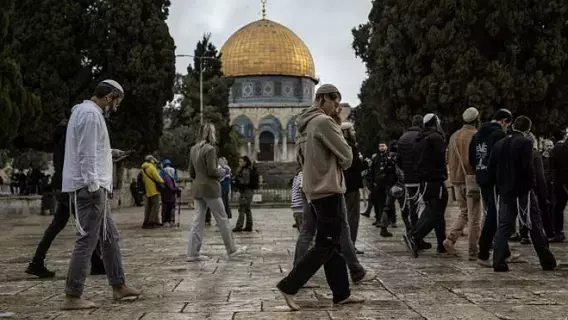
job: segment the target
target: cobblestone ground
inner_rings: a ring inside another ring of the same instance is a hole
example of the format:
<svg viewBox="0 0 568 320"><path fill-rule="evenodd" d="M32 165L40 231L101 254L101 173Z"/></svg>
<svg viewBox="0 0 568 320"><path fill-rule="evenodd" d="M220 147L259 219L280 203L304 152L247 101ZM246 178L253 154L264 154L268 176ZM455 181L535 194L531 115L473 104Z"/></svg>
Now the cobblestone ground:
<svg viewBox="0 0 568 320"><path fill-rule="evenodd" d="M64 281L74 236L71 224L56 239L48 256L49 266L57 271L57 278L48 280L38 280L25 274L24 270L45 228L50 223L50 217L2 218L0 238L0 311L16 312L15 319L214 319L218 320L239 319L445 319L566 319L568 315L567 271L542 272L531 246L512 244L513 249L521 251L526 262L511 265L511 272L498 274L467 261L467 250L463 237L456 246L463 256L457 258L443 258L432 251L416 259L410 256L401 240L402 228L394 229L395 237L387 240L380 238L370 219L362 217L360 239L357 246L366 253L360 257L363 264L379 274L377 281L351 288L353 292L368 299L364 305L333 307L322 271L313 280L322 285L321 289L308 289L300 291L298 299L304 308L301 312L290 313L274 285L290 270L297 232L292 227L292 215L288 209L254 209L255 233L236 235L238 245L249 245L248 254L237 260L227 261L220 235L215 227L208 227L203 253L214 256L213 261L198 263L185 262L188 222L193 213L189 209L183 212L182 229L141 230L140 226L143 214L141 209L133 208L114 213L121 235L123 259L128 283L144 291L140 299L129 302L113 302L104 276L88 277L85 297L96 301L100 307L91 311L63 312L59 310L63 295ZM551 248L560 260L567 261L566 246L553 244ZM456 207L448 209L448 226L456 214Z"/></svg>

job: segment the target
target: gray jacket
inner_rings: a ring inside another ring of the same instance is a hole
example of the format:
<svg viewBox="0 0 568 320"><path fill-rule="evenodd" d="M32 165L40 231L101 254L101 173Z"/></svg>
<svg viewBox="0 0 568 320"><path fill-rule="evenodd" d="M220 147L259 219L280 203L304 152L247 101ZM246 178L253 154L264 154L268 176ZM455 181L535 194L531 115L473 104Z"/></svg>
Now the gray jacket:
<svg viewBox="0 0 568 320"><path fill-rule="evenodd" d="M216 148L208 143L200 142L192 147L190 153L190 167L189 165L190 176L193 180L192 187L192 196L195 198L221 198L221 190L220 181L225 175L224 169L219 167Z"/></svg>

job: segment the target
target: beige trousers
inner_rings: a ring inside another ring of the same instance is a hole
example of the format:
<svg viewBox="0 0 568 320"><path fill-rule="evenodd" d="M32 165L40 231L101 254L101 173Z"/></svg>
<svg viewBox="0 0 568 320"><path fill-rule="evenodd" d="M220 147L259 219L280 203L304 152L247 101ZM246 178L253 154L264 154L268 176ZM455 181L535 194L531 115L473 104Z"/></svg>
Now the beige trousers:
<svg viewBox="0 0 568 320"><path fill-rule="evenodd" d="M467 191L464 183L459 185L454 185L453 188L460 211L458 218L454 222L447 237L447 239L455 243L462 234L464 228L467 224L469 249L470 256L478 253L478 244L481 228L481 200L480 196L474 197L467 195Z"/></svg>

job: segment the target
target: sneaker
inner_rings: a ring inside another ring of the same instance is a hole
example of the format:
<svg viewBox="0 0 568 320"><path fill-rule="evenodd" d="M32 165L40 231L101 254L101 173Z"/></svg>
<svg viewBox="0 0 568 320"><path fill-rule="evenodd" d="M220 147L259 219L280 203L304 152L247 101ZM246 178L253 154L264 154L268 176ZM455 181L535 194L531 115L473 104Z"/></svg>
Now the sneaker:
<svg viewBox="0 0 568 320"><path fill-rule="evenodd" d="M238 233L243 231L243 230L239 228L235 228L231 231L234 233Z"/></svg>
<svg viewBox="0 0 568 320"><path fill-rule="evenodd" d="M202 255L197 255L199 256L187 256L189 257L185 260L188 262L208 261L210 260L210 258L206 256Z"/></svg>
<svg viewBox="0 0 568 320"><path fill-rule="evenodd" d="M478 258L476 261L478 265L485 268L489 268L493 267L492 263L488 260L490 259L484 260Z"/></svg>
<svg viewBox="0 0 568 320"><path fill-rule="evenodd" d="M451 240L447 239L446 238L443 242L443 246L448 254L451 255L457 255L457 252L455 248L454 244Z"/></svg>
<svg viewBox="0 0 568 320"><path fill-rule="evenodd" d="M302 286L302 288L307 288L305 289L314 288L320 288L320 285L315 283L311 281L308 281L307 283Z"/></svg>
<svg viewBox="0 0 568 320"><path fill-rule="evenodd" d="M505 259L506 263L513 263L518 262L521 256L521 254L517 253L511 253L511 255L507 258Z"/></svg>
<svg viewBox="0 0 568 320"><path fill-rule="evenodd" d="M55 276L55 272L48 270L43 264L41 265L30 263L25 271L27 274L34 275L42 279L47 278L51 278Z"/></svg>
<svg viewBox="0 0 568 320"><path fill-rule="evenodd" d="M381 228L380 235L382 237L393 237L393 234L388 231L387 228L383 228L385 227Z"/></svg>
<svg viewBox="0 0 568 320"><path fill-rule="evenodd" d="M300 306L298 305L294 299L293 295L290 295L283 292L279 289L279 291L283 296L288 307L293 311L298 311L300 310Z"/></svg>
<svg viewBox="0 0 568 320"><path fill-rule="evenodd" d="M229 258L234 258L246 253L248 248L247 246L244 246L237 249L237 250L230 254L229 253Z"/></svg>
<svg viewBox="0 0 568 320"><path fill-rule="evenodd" d="M338 305L355 304L364 303L365 301L365 299L360 297L355 297L352 295L351 294L348 298L339 302L333 304Z"/></svg>
<svg viewBox="0 0 568 320"><path fill-rule="evenodd" d="M360 284L364 282L367 282L372 281L376 278L377 274L371 271L366 271L366 272L363 278L359 279L361 280L354 281L354 284Z"/></svg>
<svg viewBox="0 0 568 320"><path fill-rule="evenodd" d="M164 228L170 228L170 223L169 222L165 222L163 225Z"/></svg>
<svg viewBox="0 0 568 320"><path fill-rule="evenodd" d="M64 300L61 307L61 310L81 310L97 308L97 305L93 302L81 298L75 297L71 297L67 296Z"/></svg>
<svg viewBox="0 0 568 320"><path fill-rule="evenodd" d="M355 253L358 255L363 255L364 253L365 252L360 250L356 248L355 249Z"/></svg>
<svg viewBox="0 0 568 320"><path fill-rule="evenodd" d="M520 242L521 245L530 245L532 243L530 239L528 238L522 238Z"/></svg>
<svg viewBox="0 0 568 320"><path fill-rule="evenodd" d="M141 295L141 292L132 288L125 286L127 285L122 285L117 288L113 288L113 299L116 300L125 300L137 298Z"/></svg>

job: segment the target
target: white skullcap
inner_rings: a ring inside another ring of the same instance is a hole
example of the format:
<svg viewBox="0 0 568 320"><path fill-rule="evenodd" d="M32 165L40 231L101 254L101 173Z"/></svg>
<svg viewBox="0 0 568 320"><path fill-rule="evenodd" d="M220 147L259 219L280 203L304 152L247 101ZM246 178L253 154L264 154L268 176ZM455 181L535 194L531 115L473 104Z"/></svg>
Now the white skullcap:
<svg viewBox="0 0 568 320"><path fill-rule="evenodd" d="M462 115L464 122L469 123L474 121L478 118L479 114L479 112L476 108L472 107L471 107L467 109L466 109Z"/></svg>
<svg viewBox="0 0 568 320"><path fill-rule="evenodd" d="M100 83L105 83L115 88L124 94L124 90L122 86L117 82L116 81L111 79L108 79L103 81Z"/></svg>
<svg viewBox="0 0 568 320"><path fill-rule="evenodd" d="M350 122L342 122L341 125L341 130L349 130L353 128L353 124Z"/></svg>
<svg viewBox="0 0 568 320"><path fill-rule="evenodd" d="M435 114L433 113L429 113L425 115L423 119L423 124L425 125L429 124L432 120L436 120L437 122L437 118Z"/></svg>

